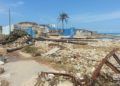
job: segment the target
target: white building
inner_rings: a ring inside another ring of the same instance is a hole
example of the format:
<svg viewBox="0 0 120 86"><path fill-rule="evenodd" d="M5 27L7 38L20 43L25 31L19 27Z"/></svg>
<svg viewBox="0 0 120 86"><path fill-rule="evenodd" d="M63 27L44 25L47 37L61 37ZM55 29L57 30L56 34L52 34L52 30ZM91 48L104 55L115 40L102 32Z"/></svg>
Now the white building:
<svg viewBox="0 0 120 86"><path fill-rule="evenodd" d="M8 24L7 26L3 26L2 30L2 34L7 35L11 34L10 33L10 29ZM14 29L14 25L11 25L11 31L15 30Z"/></svg>

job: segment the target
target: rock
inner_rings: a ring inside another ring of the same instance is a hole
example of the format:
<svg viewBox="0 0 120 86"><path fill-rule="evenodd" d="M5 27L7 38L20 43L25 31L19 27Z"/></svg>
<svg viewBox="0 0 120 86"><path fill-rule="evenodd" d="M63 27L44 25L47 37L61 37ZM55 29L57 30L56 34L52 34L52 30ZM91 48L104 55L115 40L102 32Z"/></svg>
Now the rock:
<svg viewBox="0 0 120 86"><path fill-rule="evenodd" d="M5 72L4 68L0 67L0 74L1 74Z"/></svg>
<svg viewBox="0 0 120 86"><path fill-rule="evenodd" d="M51 49L51 50L41 56L45 56L50 55L57 52L59 49L60 51L60 48L56 48L58 47Z"/></svg>
<svg viewBox="0 0 120 86"><path fill-rule="evenodd" d="M2 61L0 61L0 65L4 65L4 62Z"/></svg>
<svg viewBox="0 0 120 86"><path fill-rule="evenodd" d="M1 47L0 48L0 56L3 56L7 54L7 50Z"/></svg>
<svg viewBox="0 0 120 86"><path fill-rule="evenodd" d="M0 80L0 86L9 86L9 82L6 80Z"/></svg>

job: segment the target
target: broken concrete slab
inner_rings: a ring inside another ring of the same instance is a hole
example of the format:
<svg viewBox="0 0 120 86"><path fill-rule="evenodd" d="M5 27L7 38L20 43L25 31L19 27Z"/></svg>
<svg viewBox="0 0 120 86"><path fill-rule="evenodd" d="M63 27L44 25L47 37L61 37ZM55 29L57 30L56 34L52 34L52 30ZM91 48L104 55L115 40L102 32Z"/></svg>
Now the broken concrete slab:
<svg viewBox="0 0 120 86"><path fill-rule="evenodd" d="M57 52L57 51L61 49L57 47L52 49L51 50L44 54L41 55L44 56L50 55Z"/></svg>

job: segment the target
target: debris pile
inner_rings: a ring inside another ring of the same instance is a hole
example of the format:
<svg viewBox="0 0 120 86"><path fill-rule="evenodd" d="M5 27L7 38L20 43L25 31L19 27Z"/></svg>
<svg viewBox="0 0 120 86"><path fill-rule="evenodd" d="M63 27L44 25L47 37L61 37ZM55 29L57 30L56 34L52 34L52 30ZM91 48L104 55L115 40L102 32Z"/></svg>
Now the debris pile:
<svg viewBox="0 0 120 86"><path fill-rule="evenodd" d="M14 48L19 47L26 45L26 43L28 39L28 37L26 36L22 36L24 37L19 38L15 41L6 45L6 47L10 48Z"/></svg>
<svg viewBox="0 0 120 86"><path fill-rule="evenodd" d="M0 86L10 86L8 81L6 80L1 79L3 80L1 80L0 78Z"/></svg>
<svg viewBox="0 0 120 86"><path fill-rule="evenodd" d="M87 49L86 46L78 46L77 44L77 48L74 48L74 44L60 43L50 42L46 42L42 44L42 41L39 45L38 49L40 49L41 47L40 45L45 45L41 48L46 48L41 51L43 52L42 55L39 57L37 58L42 59L47 59L48 62L48 60L52 63L50 64L54 64L54 66L56 66L60 68L60 71L65 71L65 73L69 74L73 74L75 76L81 78L79 79L84 79L85 75L87 77L88 81L89 81L93 80L91 78L93 75L94 70L95 72L96 66L97 68L99 64L105 57L113 48L112 47L108 48L109 47L104 47L104 48L100 46L98 48L97 44L95 47L91 46L87 46ZM97 86L100 86L101 83L105 83L104 81L108 81L106 83L107 84L111 86L114 86L109 84L115 84L112 78L114 74L115 74L113 70L111 70L111 67L104 65L101 70L101 75L95 80L97 80L96 83L100 85ZM112 58L107 59L115 65L115 67L119 68L120 66L119 64L116 64L116 60L112 60L114 59ZM116 54L119 58L120 51L116 52ZM46 49L47 47L47 51Z"/></svg>

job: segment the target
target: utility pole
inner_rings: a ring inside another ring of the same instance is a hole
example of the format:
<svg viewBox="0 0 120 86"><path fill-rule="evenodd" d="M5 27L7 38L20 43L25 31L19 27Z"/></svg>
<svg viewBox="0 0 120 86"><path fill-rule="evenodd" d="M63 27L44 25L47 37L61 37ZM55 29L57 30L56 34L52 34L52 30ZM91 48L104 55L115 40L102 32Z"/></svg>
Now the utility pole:
<svg viewBox="0 0 120 86"><path fill-rule="evenodd" d="M9 7L9 30L11 34L11 11Z"/></svg>

